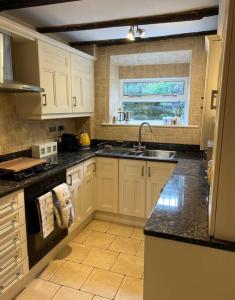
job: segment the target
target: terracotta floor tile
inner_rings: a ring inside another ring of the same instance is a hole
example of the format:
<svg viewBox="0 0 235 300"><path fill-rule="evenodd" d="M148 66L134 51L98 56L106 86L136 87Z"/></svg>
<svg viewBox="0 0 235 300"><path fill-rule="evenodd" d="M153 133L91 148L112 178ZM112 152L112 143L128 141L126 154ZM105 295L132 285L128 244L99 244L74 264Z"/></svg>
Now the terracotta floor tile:
<svg viewBox="0 0 235 300"><path fill-rule="evenodd" d="M143 300L143 280L134 278L132 277L126 277L123 281L121 286L115 298L115 300Z"/></svg>
<svg viewBox="0 0 235 300"><path fill-rule="evenodd" d="M141 242L140 240L132 239L129 238L116 236L113 242L109 248L111 250L123 253L132 255L136 255L138 249Z"/></svg>
<svg viewBox="0 0 235 300"><path fill-rule="evenodd" d="M92 230L102 232L107 232L108 228L109 230L110 224L110 223L105 221L97 220L92 220L87 226L86 228Z"/></svg>
<svg viewBox="0 0 235 300"><path fill-rule="evenodd" d="M141 278L143 274L144 270L144 262L143 258L135 256L123 254L120 254L117 259L111 270L112 271L126 275L133 276L139 278Z"/></svg>
<svg viewBox="0 0 235 300"><path fill-rule="evenodd" d="M110 270L116 259L119 254L119 253L114 251L102 249L100 248L93 248L86 258L84 260L82 263L83 264L90 265L90 266L106 270Z"/></svg>
<svg viewBox="0 0 235 300"><path fill-rule="evenodd" d="M61 287L59 291L58 291L53 299L54 300L89 300L93 299L93 295L91 294L74 289L66 287Z"/></svg>
<svg viewBox="0 0 235 300"><path fill-rule="evenodd" d="M133 232L134 228L134 227L129 226L120 224L116 224L112 223L109 228L107 232L108 233L122 236L126 237L130 237Z"/></svg>
<svg viewBox="0 0 235 300"><path fill-rule="evenodd" d="M81 290L99 296L107 298L113 299L118 290L123 279L123 275L103 270L98 269L94 269L85 283L82 287Z"/></svg>
<svg viewBox="0 0 235 300"><path fill-rule="evenodd" d="M38 300L50 300L56 293L59 290L60 286L60 285L54 283L39 279L35 279L30 282L30 283L21 294L16 297L16 300L33 300L31 299Z"/></svg>
<svg viewBox="0 0 235 300"><path fill-rule="evenodd" d="M95 232L92 232L84 243L86 245L100 248L107 249L110 245L114 239L115 236L110 234L98 232L93 231Z"/></svg>
<svg viewBox="0 0 235 300"><path fill-rule="evenodd" d="M54 274L50 280L51 281L69 287L77 289L80 289L82 285L85 281L91 272L93 268L91 267L72 262L68 261L66 261L62 267Z"/></svg>

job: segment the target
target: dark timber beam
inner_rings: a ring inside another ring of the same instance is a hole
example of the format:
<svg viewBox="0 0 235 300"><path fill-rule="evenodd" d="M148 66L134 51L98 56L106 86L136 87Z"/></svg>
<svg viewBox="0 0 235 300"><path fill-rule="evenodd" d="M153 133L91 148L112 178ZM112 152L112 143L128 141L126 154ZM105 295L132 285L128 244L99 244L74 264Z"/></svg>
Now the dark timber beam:
<svg viewBox="0 0 235 300"><path fill-rule="evenodd" d="M49 5L63 3L70 2L74 2L74 0L20 0L0 0L0 11L2 11L16 9L31 7ZM82 0L78 0L76 1L80 1Z"/></svg>
<svg viewBox="0 0 235 300"><path fill-rule="evenodd" d="M207 31L195 32L179 34L163 36L158 37L140 38L136 38L135 41L131 41L127 39L118 39L102 40L98 40L82 42L71 42L70 45L71 46L75 48L78 48L82 46L93 45L95 45L99 46L97 47L118 45L135 43L146 42L159 41L169 39L181 38L190 37L203 36L215 34L218 32L215 30L210 30L212 31Z"/></svg>
<svg viewBox="0 0 235 300"><path fill-rule="evenodd" d="M156 15L123 19L104 21L97 22L76 24L57 26L43 27L37 28L38 32L43 33L50 33L63 32L76 31L97 29L115 27L119 27L135 25L143 25L165 23L177 22L188 21L199 20L205 17L209 17L211 16L218 15L218 6L213 6L215 7L210 7L199 9L174 13L160 15Z"/></svg>

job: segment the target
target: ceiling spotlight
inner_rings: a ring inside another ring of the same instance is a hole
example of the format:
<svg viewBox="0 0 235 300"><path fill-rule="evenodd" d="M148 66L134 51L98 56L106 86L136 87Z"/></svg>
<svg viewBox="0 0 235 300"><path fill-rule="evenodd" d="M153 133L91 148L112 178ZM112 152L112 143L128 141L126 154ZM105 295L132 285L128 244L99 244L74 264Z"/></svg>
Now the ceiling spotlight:
<svg viewBox="0 0 235 300"><path fill-rule="evenodd" d="M135 39L135 35L134 26L131 26L127 35L127 39L131 40L132 41L136 40Z"/></svg>
<svg viewBox="0 0 235 300"><path fill-rule="evenodd" d="M145 30L140 28L137 26L136 33L140 38L144 38L145 34L146 36L146 31Z"/></svg>

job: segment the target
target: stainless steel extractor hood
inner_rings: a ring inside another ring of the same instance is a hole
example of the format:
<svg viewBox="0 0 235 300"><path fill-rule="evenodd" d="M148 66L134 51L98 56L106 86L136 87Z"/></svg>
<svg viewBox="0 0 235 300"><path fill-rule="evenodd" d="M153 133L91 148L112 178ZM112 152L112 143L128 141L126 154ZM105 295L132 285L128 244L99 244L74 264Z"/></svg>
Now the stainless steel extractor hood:
<svg viewBox="0 0 235 300"><path fill-rule="evenodd" d="M1 33L0 34L0 92L25 93L29 93L29 92L33 93L38 92L44 92L44 89L39 87L30 85L23 83L15 81L14 82L13 71L12 57L11 48L11 37L5 34Z"/></svg>

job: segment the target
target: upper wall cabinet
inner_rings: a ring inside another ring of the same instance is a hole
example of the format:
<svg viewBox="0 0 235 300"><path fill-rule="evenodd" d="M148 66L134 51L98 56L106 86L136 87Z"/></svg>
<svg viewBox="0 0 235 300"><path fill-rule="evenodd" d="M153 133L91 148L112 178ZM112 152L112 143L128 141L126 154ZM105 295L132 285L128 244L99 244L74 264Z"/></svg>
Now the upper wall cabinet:
<svg viewBox="0 0 235 300"><path fill-rule="evenodd" d="M70 117L83 116L89 116L94 110L94 63L90 60L45 42L41 41L29 42L15 45L14 49L15 69L16 79L34 85L40 86L45 89L45 93L33 94L15 94L16 99L17 113L26 118L35 119L46 119Z"/></svg>
<svg viewBox="0 0 235 300"><path fill-rule="evenodd" d="M88 113L92 113L94 110L94 63L87 59L79 56L75 54L71 54L71 73L72 89L73 111L77 112Z"/></svg>

